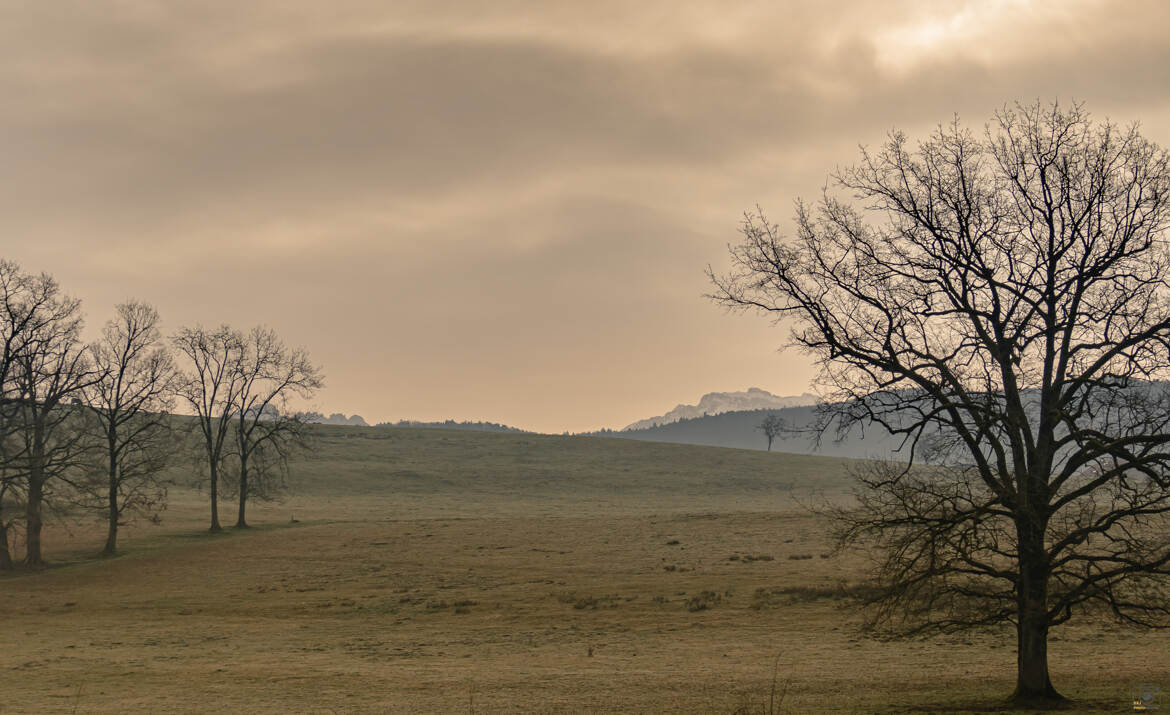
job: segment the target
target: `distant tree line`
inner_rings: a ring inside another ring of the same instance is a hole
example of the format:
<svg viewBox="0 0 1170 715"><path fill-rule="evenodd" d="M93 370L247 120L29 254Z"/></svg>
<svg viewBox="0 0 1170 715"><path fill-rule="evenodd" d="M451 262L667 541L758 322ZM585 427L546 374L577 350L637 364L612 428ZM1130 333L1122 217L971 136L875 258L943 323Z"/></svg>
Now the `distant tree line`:
<svg viewBox="0 0 1170 715"><path fill-rule="evenodd" d="M452 429L475 431L531 434L530 431L498 423L482 421L463 421L459 422L449 419L441 422L425 422L406 420L400 420L396 422L383 422L375 425L379 427L406 427Z"/></svg>
<svg viewBox="0 0 1170 715"><path fill-rule="evenodd" d="M348 417L342 413L334 413L328 416L318 411L305 411L295 413L301 420L308 423L368 427L368 423L360 415L356 414Z"/></svg>
<svg viewBox="0 0 1170 715"><path fill-rule="evenodd" d="M168 340L162 336L157 310L135 299L118 305L96 340L88 345L82 340L83 318L80 301L64 293L51 275L25 272L17 263L0 259L0 569L13 569L17 563L14 551L23 540L25 566L43 566L42 530L50 513L96 513L109 525L103 553L116 553L119 527L138 515L156 519L166 504L168 482L163 472L192 441L198 445L199 481L209 485L212 530L219 530L218 503L221 487L238 499L237 527L245 527L248 499L272 497L283 486L290 455L305 443L304 422L281 411L291 396L307 398L322 385L322 375L303 350L287 347L271 329L260 327L244 332L223 324L219 328L183 327ZM176 403L190 409L195 420L173 416Z"/></svg>

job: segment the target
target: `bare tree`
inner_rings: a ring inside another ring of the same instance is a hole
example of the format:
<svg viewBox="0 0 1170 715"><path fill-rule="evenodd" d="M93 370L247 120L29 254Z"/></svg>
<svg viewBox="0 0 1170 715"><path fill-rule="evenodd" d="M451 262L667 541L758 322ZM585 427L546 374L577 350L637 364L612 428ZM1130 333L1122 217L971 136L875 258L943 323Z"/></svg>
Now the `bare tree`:
<svg viewBox="0 0 1170 715"><path fill-rule="evenodd" d="M1080 106L1036 105L1003 109L979 136L952 122L915 146L896 132L876 155L863 150L859 165L834 173L835 184L853 199L836 198L827 190L816 207L797 202L794 239L788 240L761 214L747 215L726 277L708 271L724 304L792 320L791 342L819 359L821 381L838 399L824 409L822 429L874 423L901 437L911 464L876 467L861 477L859 508L841 511L843 543L873 544L886 555L876 575L883 587L871 613L875 623L903 631L949 630L1010 621L1018 632L1016 701L1059 701L1048 674L1048 630L1079 614L1105 612L1132 623L1166 627L1170 614L1170 384L1170 253L1167 236L1170 202L1170 157L1135 128L1092 122ZM937 466L913 466L925 457Z"/></svg>
<svg viewBox="0 0 1170 715"><path fill-rule="evenodd" d="M784 429L784 420L775 414L768 414L756 428L763 432L767 439L767 451L771 450L774 439L782 433Z"/></svg>
<svg viewBox="0 0 1170 715"><path fill-rule="evenodd" d="M24 327L19 347L13 354L9 378L11 382L10 402L13 433L9 435L9 454L23 484L25 505L26 565L43 566L41 535L44 505L57 480L76 485L76 475L84 470L84 461L92 445L84 428L79 397L101 376L93 366L87 349L80 340L82 319L79 300L61 294L55 281L44 274L27 278L26 298L16 313L23 316Z"/></svg>
<svg viewBox="0 0 1170 715"><path fill-rule="evenodd" d="M319 368L313 365L305 351L286 347L274 330L257 326L247 335L238 369L239 389L234 418L234 452L237 459L238 517L236 528L246 528L246 505L249 497L267 498L282 485L291 451L305 441L305 422L285 413L288 397L295 395L307 399L324 384Z"/></svg>
<svg viewBox="0 0 1170 715"><path fill-rule="evenodd" d="M180 376L178 394L195 413L203 452L207 460L211 511L211 532L221 531L218 513L218 495L220 471L231 444L231 417L238 403L241 386L241 363L244 351L245 338L240 332L224 324L214 330L207 330L200 326L182 329L171 339L174 346L186 359L189 369Z"/></svg>
<svg viewBox="0 0 1170 715"><path fill-rule="evenodd" d="M41 331L45 323L53 320L56 313L52 305L58 298L59 290L56 283L47 275L36 276L25 273L17 263L0 259L0 569L9 569L15 566L11 555L9 536L27 509L24 493L25 471L20 461L25 456L22 447L22 394L16 379L18 364L16 358L24 352L33 335Z"/></svg>
<svg viewBox="0 0 1170 715"><path fill-rule="evenodd" d="M118 527L132 513L153 514L158 507L165 504L166 489L159 476L175 444L170 416L176 379L173 360L162 341L157 310L145 303L132 301L116 306L116 317L106 323L100 339L91 346L91 354L102 376L87 392L87 401L99 425L104 456L103 473L91 489L99 497L108 518L108 534L103 553L116 554Z"/></svg>

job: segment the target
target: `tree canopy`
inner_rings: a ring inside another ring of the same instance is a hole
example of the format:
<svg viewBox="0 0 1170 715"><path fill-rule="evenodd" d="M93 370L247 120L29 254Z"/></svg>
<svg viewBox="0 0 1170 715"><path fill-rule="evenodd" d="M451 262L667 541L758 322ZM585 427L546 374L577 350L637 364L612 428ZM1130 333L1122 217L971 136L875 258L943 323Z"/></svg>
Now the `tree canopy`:
<svg viewBox="0 0 1170 715"><path fill-rule="evenodd" d="M908 465L878 465L861 477L860 508L840 512L842 540L869 542L885 552L873 621L907 631L960 628L1006 621L1016 624L1019 643L1017 700L1057 699L1047 668L1047 630L1079 613L1104 610L1135 624L1167 625L1170 563L1170 317L1170 244L1170 157L1133 126L1093 121L1083 107L1035 104L1001 109L981 133L966 129L957 119L916 144L899 131L853 166L839 171L817 204L797 202L791 240L759 210L744 217L742 243L731 248L732 269L723 276L709 270L717 299L729 307L763 311L790 325L790 342L816 359L827 398L821 429L877 424L903 438ZM937 467L914 468L925 457Z"/></svg>

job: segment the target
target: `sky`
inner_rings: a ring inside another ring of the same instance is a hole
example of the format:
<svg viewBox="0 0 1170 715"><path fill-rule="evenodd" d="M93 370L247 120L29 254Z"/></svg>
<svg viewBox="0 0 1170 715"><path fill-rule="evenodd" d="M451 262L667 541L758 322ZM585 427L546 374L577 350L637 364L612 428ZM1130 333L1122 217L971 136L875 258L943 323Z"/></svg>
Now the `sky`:
<svg viewBox="0 0 1170 715"><path fill-rule="evenodd" d="M811 390L817 373L808 356L784 348L786 330L757 315L729 314L709 300L705 268L724 269L744 211L759 206L784 227L798 197L817 199L830 171L857 161L859 146L876 146L895 127L917 137L955 116L976 130L1011 101L1082 101L1094 118L1140 123L1148 139L1170 146L1170 4L1157 1L765 2L478 0L149 2L0 0L0 256L51 275L83 302L91 335L131 296L157 306L168 332L186 325L268 325L322 366L327 385L305 406L378 420L489 420L545 432L617 428L713 392L762 388L783 396Z"/></svg>

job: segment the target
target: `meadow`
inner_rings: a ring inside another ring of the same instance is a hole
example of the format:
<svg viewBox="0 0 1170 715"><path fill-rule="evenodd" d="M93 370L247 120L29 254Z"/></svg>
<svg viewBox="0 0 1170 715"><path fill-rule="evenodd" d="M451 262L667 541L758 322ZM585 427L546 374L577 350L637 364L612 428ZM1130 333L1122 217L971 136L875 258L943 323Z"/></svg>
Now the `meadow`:
<svg viewBox="0 0 1170 715"><path fill-rule="evenodd" d="M48 569L0 577L0 712L751 712L997 712L1015 682L1014 633L1007 628L926 640L884 640L864 636L853 593L864 586L867 553L832 554L824 520L801 505L847 495L849 462L833 458L610 439L462 432L429 429L319 427L311 455L294 466L291 496L281 502L254 505L250 530L208 534L205 494L176 487L161 524L139 522L125 530L120 557L99 560L102 525L63 519L47 531ZM1170 689L1170 636L1104 623L1075 623L1055 630L1049 652L1056 687L1079 703L1074 712L1126 712L1132 687L1147 682Z"/></svg>

